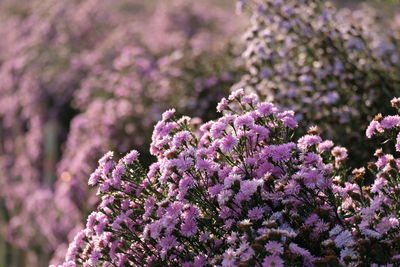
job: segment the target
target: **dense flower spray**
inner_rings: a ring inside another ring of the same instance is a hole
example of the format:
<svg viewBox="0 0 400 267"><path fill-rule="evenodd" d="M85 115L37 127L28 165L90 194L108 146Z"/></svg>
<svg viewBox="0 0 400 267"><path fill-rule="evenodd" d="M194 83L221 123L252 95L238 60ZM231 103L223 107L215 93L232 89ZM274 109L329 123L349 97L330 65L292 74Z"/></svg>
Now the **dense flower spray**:
<svg viewBox="0 0 400 267"><path fill-rule="evenodd" d="M166 0L151 13L148 7L152 1L55 0L25 1L3 0L0 4L1 37L0 50L0 200L6 216L1 216L1 237L26 251L29 259L21 265L44 266L52 256L54 262L65 254L67 240L83 227L82 222L99 200L89 191L86 182L100 156L111 149L99 162L100 166L90 177L89 184L97 187L103 200L98 210L89 217L86 229L78 234L68 253L68 264L140 265L162 263L169 265L276 265L356 265L361 262L383 265L398 262L398 184L396 151L400 151L399 115L383 117L378 114L367 129L367 138L382 134L396 143L384 142L382 150L376 151L376 162L352 171L346 164L354 161L360 167L373 155L367 150L374 146L357 139L374 113L388 111L381 104L399 93L398 25L385 25L372 10L336 10L324 1L300 0L244 0L242 7L252 6L252 25L245 37L246 47L244 54L248 72L233 89L241 87L277 104L258 103L257 97L239 90L218 104L217 110L225 115L219 119L203 124L199 118L176 120L173 110L166 112L154 131L150 152L158 158L147 172L137 161L140 153L142 166L148 166L152 160L149 151L152 129L164 110L175 106L181 113L207 120L216 118L214 107L240 73L230 38L242 23L232 12L209 5L207 1ZM296 118L302 128L317 124L321 130L313 126L305 136L298 135ZM398 107L399 99L392 99L392 105ZM121 159L133 146L137 149ZM41 261L35 260L33 254L41 255Z"/></svg>
<svg viewBox="0 0 400 267"><path fill-rule="evenodd" d="M346 170L347 150L319 137L314 128L297 141L293 140L293 130L298 126L293 112L280 110L271 103L259 102L255 95L245 95L243 90L238 90L219 103L218 108L224 115L218 119L196 126L189 117L175 118L175 110L166 111L155 127L152 138L151 152L158 160L146 171L139 164L137 151L131 152L117 162L113 161L113 153L109 152L99 161L99 168L90 176L89 184L97 186L101 202L97 210L88 217L86 228L79 233L70 245L64 266L94 266L101 263L107 266L122 265L156 266L163 264L169 266L284 266L353 265L358 263L387 264L397 262L399 255L399 208L395 201L398 197L399 177L395 159L391 156L380 153L378 161L370 166L376 178L373 187L362 186L365 169L354 169L350 178Z"/></svg>

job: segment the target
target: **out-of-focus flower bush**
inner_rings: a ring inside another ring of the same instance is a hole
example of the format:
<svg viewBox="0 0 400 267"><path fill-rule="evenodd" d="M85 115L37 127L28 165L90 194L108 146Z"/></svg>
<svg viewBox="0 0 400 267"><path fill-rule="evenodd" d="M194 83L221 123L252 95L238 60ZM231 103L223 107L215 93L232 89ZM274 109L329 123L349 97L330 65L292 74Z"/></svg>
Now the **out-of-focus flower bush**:
<svg viewBox="0 0 400 267"><path fill-rule="evenodd" d="M0 166L2 170L0 185L0 197L3 204L2 238L32 254L30 264L44 264L35 261L35 253L43 261L49 260L55 251L62 256L69 236L81 227L81 223L94 203L86 183L86 178L94 170L98 158L109 149L124 153L132 147L138 147L145 160L153 125L161 116L162 111L172 106L177 106L191 115L207 120L215 117L214 106L217 100L226 93L240 69L235 60L235 50L231 40L241 27L241 21L231 15L233 11L208 2L167 1L156 6L154 2L88 0L90 1L4 1L0 13L2 41L0 45Z"/></svg>
<svg viewBox="0 0 400 267"><path fill-rule="evenodd" d="M373 142L359 142L365 128L374 114L386 111L383 102L388 102L394 96L400 94L400 63L398 25L392 21L388 22L379 11L365 6L357 10L337 9L329 2L317 0L287 0L277 1L273 0L247 1L238 2L252 14L251 26L245 35L247 50L242 54L247 66L248 72L234 88L243 88L252 91L282 107L294 110L302 122L302 128L318 125L326 137L346 146L352 155L351 160L358 164L369 158L374 146Z"/></svg>

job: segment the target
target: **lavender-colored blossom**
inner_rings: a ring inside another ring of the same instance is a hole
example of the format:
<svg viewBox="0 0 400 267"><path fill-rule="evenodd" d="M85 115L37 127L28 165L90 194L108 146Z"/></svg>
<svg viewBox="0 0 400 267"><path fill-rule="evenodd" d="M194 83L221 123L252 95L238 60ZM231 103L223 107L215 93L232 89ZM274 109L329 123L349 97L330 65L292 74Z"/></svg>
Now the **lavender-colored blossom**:
<svg viewBox="0 0 400 267"><path fill-rule="evenodd" d="M126 164L131 164L138 159L139 153L139 152L135 150L131 150L128 154L127 153L125 157L124 155L123 162Z"/></svg>
<svg viewBox="0 0 400 267"><path fill-rule="evenodd" d="M301 138L300 138L298 142L298 146L302 149L305 149L311 146L320 144L322 141L321 137L320 137L316 135L306 135Z"/></svg>
<svg viewBox="0 0 400 267"><path fill-rule="evenodd" d="M249 128L254 124L254 120L251 116L247 115L243 115L236 118L234 124L236 128L247 127Z"/></svg>
<svg viewBox="0 0 400 267"><path fill-rule="evenodd" d="M279 256L274 255L272 256L268 256L264 258L262 266L265 267L272 267L270 266L278 267L282 267L284 266L284 262L283 261Z"/></svg>
<svg viewBox="0 0 400 267"><path fill-rule="evenodd" d="M101 264L113 264L118 266L121 262L133 265L160 259L171 265L190 266L196 261L200 266L207 264L226 266L236 266L242 262L256 261L266 266L282 266L293 263L310 266L320 261L332 260L341 264L367 262L373 264L376 258L362 247L373 242L377 247L384 246L390 253L381 260L390 265L395 261L391 253L397 251L398 245L390 236L398 233L400 224L396 214L394 187L388 180L397 175L399 166L395 157L380 150L375 153L378 158L374 164L368 164L375 182L365 187L364 176L368 168L355 169L349 174L344 161L348 156L345 147L334 147L332 142L324 143L323 139L313 133L299 139L285 135L290 128L281 124L281 112L267 118L254 120L254 125L248 131L238 130L230 123L221 124L224 134L213 137L209 135L214 121L200 126L200 131L193 131L187 128L188 119L178 120L176 128L163 137L167 140L155 153L157 162L152 165L146 175L139 162L131 166L115 164L111 158L107 159L114 166L98 180L102 201L97 211L89 216L86 228L71 245L64 266L72 262L86 264L91 261ZM222 116L254 116L256 106L240 103L245 96L228 101L233 109ZM227 132L237 143L236 149L228 153L218 149ZM176 141L184 130L190 132L191 140L180 153L175 153ZM269 133L269 138L259 141L259 135L254 133L255 126L264 127ZM121 187L114 187L110 184L119 172L121 165L126 168L121 177ZM178 162L187 158L195 159L195 164L188 167ZM212 247L205 257L202 246ZM321 247L330 247L329 258ZM92 248L98 249L103 257L98 257L97 251L92 255ZM131 184L132 190L126 191L125 184ZM350 255L351 250L358 252Z"/></svg>
<svg viewBox="0 0 400 267"><path fill-rule="evenodd" d="M231 152L237 143L237 141L233 136L229 135L228 135L223 138L221 143L220 146L221 150L226 153L229 152Z"/></svg>

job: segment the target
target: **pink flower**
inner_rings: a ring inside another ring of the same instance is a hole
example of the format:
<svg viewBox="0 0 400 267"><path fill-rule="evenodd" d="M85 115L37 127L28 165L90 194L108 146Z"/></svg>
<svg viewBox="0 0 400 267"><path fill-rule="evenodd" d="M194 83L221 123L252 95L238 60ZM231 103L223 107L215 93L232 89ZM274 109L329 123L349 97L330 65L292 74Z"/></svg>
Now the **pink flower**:
<svg viewBox="0 0 400 267"><path fill-rule="evenodd" d="M336 161L340 161L346 159L348 155L347 150L347 149L343 147L339 147L338 146L334 147L332 151L331 152L331 153L335 158Z"/></svg>
<svg viewBox="0 0 400 267"><path fill-rule="evenodd" d="M400 105L400 99L398 96L397 98L393 98L391 101L392 108L393 107L398 108Z"/></svg>
<svg viewBox="0 0 400 267"><path fill-rule="evenodd" d="M241 87L240 89L238 89L234 91L229 95L228 99L232 101L232 100L239 99L243 96L245 95L244 91Z"/></svg>
<svg viewBox="0 0 400 267"><path fill-rule="evenodd" d="M334 146L334 143L332 141L328 140L321 142L318 146L318 152L322 153L328 150Z"/></svg>
<svg viewBox="0 0 400 267"><path fill-rule="evenodd" d="M387 180L382 177L377 178L374 182L374 183L371 187L371 192L374 193L378 193L383 187L383 186L387 184Z"/></svg>
<svg viewBox="0 0 400 267"><path fill-rule="evenodd" d="M298 140L298 147L303 150L304 150L311 146L316 145L322 142L322 140L320 136L314 135L306 135L302 137Z"/></svg>
<svg viewBox="0 0 400 267"><path fill-rule="evenodd" d="M375 133L375 131L382 133L383 131L381 124L377 121L373 120L373 122L372 120L367 128L366 132L366 136L369 138L371 138Z"/></svg>
<svg viewBox="0 0 400 267"><path fill-rule="evenodd" d="M400 152L400 131L397 136L396 141L395 148L397 152Z"/></svg>
<svg viewBox="0 0 400 267"><path fill-rule="evenodd" d="M227 99L226 98L222 98L220 102L218 103L217 107L217 111L220 112L224 111L228 106L229 103Z"/></svg>

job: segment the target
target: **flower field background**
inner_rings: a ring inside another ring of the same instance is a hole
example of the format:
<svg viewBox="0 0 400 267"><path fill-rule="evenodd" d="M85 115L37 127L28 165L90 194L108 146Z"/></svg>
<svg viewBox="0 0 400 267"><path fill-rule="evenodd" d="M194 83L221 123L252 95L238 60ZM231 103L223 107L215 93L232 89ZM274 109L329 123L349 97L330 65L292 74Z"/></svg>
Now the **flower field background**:
<svg viewBox="0 0 400 267"><path fill-rule="evenodd" d="M394 115L400 108L400 14L395 3L332 2L319 0L268 0L208 1L70 0L5 0L0 2L0 167L0 266L188 266L383 266L400 263L400 161L397 157L400 150L400 115Z"/></svg>

